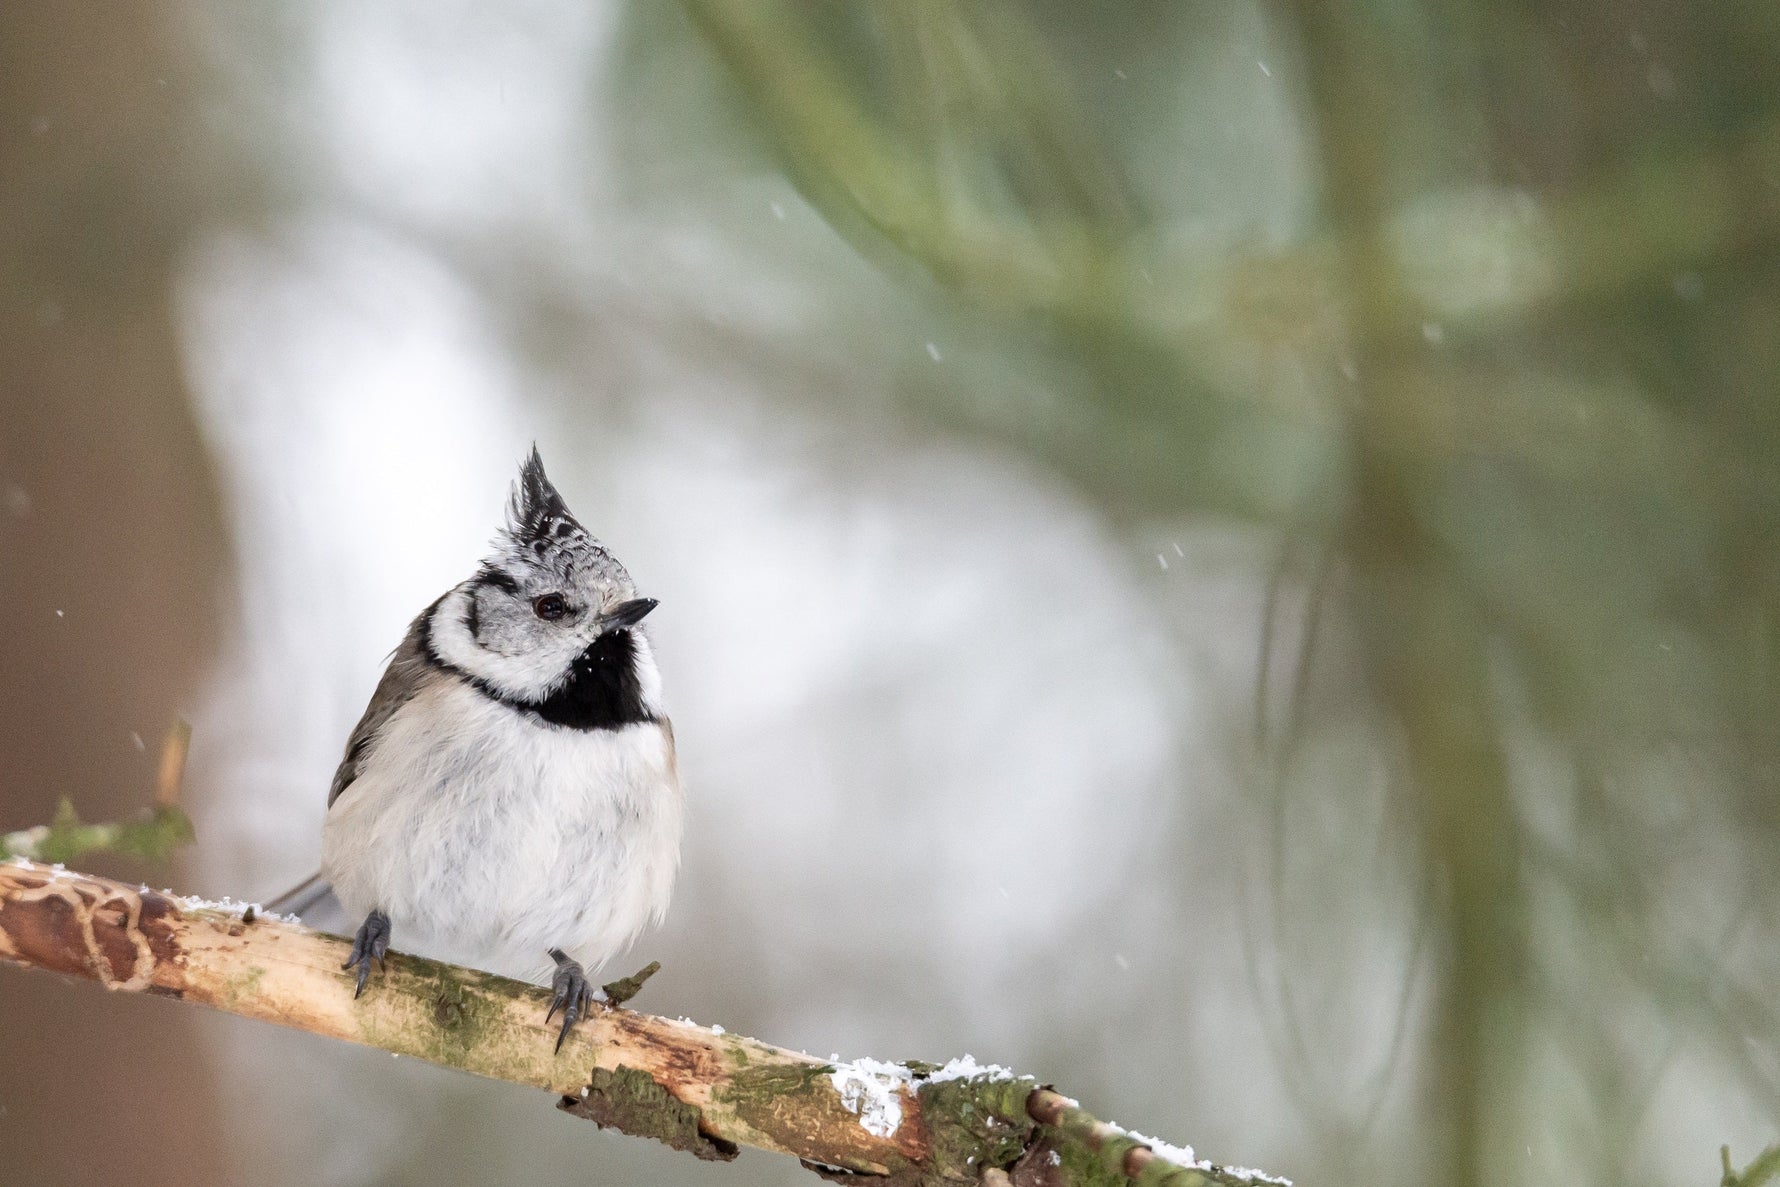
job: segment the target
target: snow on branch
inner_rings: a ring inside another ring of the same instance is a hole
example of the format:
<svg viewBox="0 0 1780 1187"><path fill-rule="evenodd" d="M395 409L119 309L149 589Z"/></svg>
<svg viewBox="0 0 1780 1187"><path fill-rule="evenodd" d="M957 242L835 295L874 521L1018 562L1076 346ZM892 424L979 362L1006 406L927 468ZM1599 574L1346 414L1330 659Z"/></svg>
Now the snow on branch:
<svg viewBox="0 0 1780 1187"><path fill-rule="evenodd" d="M1097 1120L1072 1101L1027 1078L965 1058L946 1065L824 1061L721 1030L618 1008L598 1009L554 1052L554 1032L544 1021L547 991L477 971L392 952L386 969L355 1002L342 967L349 943L245 904L204 902L17 858L0 864L0 959L275 1023L550 1092L565 1111L708 1159L728 1160L743 1144L790 1155L824 1178L892 1184L1005 1183L1020 1187L1127 1184L1244 1187L1287 1182L1256 1172L1216 1166L1192 1154Z"/></svg>

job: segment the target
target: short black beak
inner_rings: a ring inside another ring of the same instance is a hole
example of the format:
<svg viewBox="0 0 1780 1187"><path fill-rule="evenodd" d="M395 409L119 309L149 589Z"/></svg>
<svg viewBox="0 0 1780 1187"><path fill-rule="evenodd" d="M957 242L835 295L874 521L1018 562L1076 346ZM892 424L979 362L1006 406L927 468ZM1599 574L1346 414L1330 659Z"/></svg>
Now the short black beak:
<svg viewBox="0 0 1780 1187"><path fill-rule="evenodd" d="M658 606L658 600L651 598L638 598L619 603L601 616L601 625L603 630L614 630L632 627L639 622Z"/></svg>

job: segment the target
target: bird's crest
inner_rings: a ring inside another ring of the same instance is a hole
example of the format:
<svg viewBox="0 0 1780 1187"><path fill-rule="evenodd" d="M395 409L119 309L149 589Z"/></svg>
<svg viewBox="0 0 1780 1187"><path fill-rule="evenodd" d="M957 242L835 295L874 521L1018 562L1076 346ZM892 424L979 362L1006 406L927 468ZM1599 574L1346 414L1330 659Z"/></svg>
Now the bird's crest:
<svg viewBox="0 0 1780 1187"><path fill-rule="evenodd" d="M500 550L528 563L548 567L566 580L595 580L629 590L631 583L628 574L611 553L580 524L548 477L535 443L523 465L508 501L506 527L499 542Z"/></svg>

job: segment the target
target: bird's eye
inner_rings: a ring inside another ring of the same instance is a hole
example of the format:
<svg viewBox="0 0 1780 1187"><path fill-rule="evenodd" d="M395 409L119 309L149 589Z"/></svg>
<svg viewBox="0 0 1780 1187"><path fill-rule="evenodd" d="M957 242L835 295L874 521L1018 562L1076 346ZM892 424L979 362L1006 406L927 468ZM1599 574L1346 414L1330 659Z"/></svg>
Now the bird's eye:
<svg viewBox="0 0 1780 1187"><path fill-rule="evenodd" d="M561 618L567 613L568 609L565 599L559 594L553 593L539 596L533 600L534 611L539 618L553 621Z"/></svg>

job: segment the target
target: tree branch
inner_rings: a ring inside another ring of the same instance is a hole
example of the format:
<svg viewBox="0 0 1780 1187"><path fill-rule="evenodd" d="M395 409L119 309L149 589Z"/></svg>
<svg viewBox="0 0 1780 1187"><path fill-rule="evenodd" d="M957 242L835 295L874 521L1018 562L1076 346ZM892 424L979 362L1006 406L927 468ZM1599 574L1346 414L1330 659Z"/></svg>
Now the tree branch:
<svg viewBox="0 0 1780 1187"><path fill-rule="evenodd" d="M554 1034L544 1021L547 991L477 971L396 953L357 1002L341 969L349 944L244 904L205 902L17 859L0 865L0 959L191 1004L195 1003L551 1092L566 1111L712 1159L733 1159L740 1144L790 1154L827 1179L871 1176L898 1185L995 1182L994 1170L1016 1187L1127 1183L1189 1187L1284 1181L1195 1161L1193 1155L1099 1122L1068 1100L1026 1078L961 1060L945 1067L860 1061L838 1065L716 1029L616 1008L598 1009L553 1053Z"/></svg>

